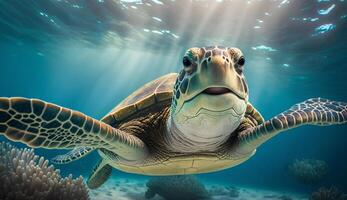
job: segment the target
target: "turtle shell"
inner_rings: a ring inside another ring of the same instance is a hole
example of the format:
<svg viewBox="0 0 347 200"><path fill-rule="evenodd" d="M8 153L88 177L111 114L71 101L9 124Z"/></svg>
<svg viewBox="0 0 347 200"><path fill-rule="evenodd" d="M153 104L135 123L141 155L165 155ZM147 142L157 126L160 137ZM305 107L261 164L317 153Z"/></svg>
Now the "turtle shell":
<svg viewBox="0 0 347 200"><path fill-rule="evenodd" d="M134 92L119 104L109 113L103 118L101 120L106 123L116 128L120 122L127 121L131 120L134 116L143 115L147 113L161 108L171 103L174 85L177 77L177 73L170 73L152 81L146 84Z"/></svg>

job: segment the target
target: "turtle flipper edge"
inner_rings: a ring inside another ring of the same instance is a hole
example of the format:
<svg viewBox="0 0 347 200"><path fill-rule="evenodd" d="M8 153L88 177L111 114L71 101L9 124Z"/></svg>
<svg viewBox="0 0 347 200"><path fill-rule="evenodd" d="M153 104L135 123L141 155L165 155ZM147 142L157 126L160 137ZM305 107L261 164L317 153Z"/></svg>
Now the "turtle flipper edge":
<svg viewBox="0 0 347 200"><path fill-rule="evenodd" d="M95 189L99 187L105 182L107 181L107 180L111 175L112 171L112 167L108 164L106 163L104 159L101 159L98 164L94 167L93 171L89 177L87 181L88 188Z"/></svg>
<svg viewBox="0 0 347 200"><path fill-rule="evenodd" d="M146 147L144 143L138 138L79 112L75 111L36 99L16 98L0 98L0 134L13 141L18 141L26 144L31 147L38 147L52 149L71 149L77 147L105 148L115 153L124 158L132 160L144 158L147 154Z"/></svg>
<svg viewBox="0 0 347 200"><path fill-rule="evenodd" d="M88 147L77 147L72 150L68 152L65 154L59 155L51 159L51 162L55 164L66 164L72 162L81 158L87 155L92 152L96 148Z"/></svg>
<svg viewBox="0 0 347 200"><path fill-rule="evenodd" d="M240 133L239 138L240 147L242 152L248 152L252 151L259 146L265 142L279 133L283 131L303 125L311 124L312 125L318 125L325 126L330 125L347 123L347 103L334 101L329 100L321 98L313 98L297 104L292 107L288 110L270 119L259 125L245 130Z"/></svg>

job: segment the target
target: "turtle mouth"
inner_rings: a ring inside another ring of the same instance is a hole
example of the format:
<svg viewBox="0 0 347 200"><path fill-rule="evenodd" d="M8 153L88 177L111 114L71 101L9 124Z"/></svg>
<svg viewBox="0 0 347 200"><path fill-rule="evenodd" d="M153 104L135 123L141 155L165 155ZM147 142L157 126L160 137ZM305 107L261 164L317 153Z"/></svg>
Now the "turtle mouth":
<svg viewBox="0 0 347 200"><path fill-rule="evenodd" d="M199 94L204 94L214 96L220 95L231 94L235 95L240 99L245 100L245 97L243 97L239 94L231 89L227 87L209 87L205 89Z"/></svg>
<svg viewBox="0 0 347 200"><path fill-rule="evenodd" d="M236 92L231 89L227 87L214 86L212 87L208 87L205 89L197 93L192 97L187 100L185 100L185 104L187 102L189 102L195 98L196 97L200 95L207 95L216 97L220 96L227 95L231 94L236 96L237 97L242 100L245 100L245 97L242 96Z"/></svg>
<svg viewBox="0 0 347 200"><path fill-rule="evenodd" d="M201 92L201 93L209 95L221 95L229 93L234 93L231 90L225 87L211 87L207 88Z"/></svg>

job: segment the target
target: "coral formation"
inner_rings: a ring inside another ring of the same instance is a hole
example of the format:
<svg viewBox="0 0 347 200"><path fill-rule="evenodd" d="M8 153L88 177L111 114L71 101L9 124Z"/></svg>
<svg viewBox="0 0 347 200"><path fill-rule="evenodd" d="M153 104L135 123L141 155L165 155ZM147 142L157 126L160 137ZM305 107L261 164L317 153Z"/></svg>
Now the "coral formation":
<svg viewBox="0 0 347 200"><path fill-rule="evenodd" d="M295 160L289 167L289 169L294 176L300 181L304 183L307 183L312 184L316 183L324 177L327 173L328 166L326 162L321 160L307 159L304 159L300 160Z"/></svg>
<svg viewBox="0 0 347 200"><path fill-rule="evenodd" d="M312 193L310 200L347 200L347 194L344 193L336 188L337 187L331 186L333 187L327 188L323 187L318 189L318 191Z"/></svg>
<svg viewBox="0 0 347 200"><path fill-rule="evenodd" d="M196 177L192 176L168 176L166 177L155 177L150 179L147 183L148 190L146 191L145 196L148 199L153 198L157 194L166 199L167 200L178 200L176 199L185 200L197 200L210 199L210 196L204 186Z"/></svg>
<svg viewBox="0 0 347 200"><path fill-rule="evenodd" d="M48 166L48 161L41 157L35 156L33 149L18 149L9 144L2 142L0 145L0 199L5 200L44 200L48 199L53 200L57 199L62 200L70 199L79 200L89 199L88 190L83 182L83 178L72 179L72 175L66 178L61 178L59 170L55 170L53 166Z"/></svg>

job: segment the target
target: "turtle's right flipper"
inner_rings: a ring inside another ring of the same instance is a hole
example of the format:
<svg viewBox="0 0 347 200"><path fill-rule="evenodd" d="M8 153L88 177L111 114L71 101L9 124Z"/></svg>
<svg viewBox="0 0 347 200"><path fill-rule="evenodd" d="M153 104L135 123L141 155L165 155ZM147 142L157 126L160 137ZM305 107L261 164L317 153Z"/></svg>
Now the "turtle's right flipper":
<svg viewBox="0 0 347 200"><path fill-rule="evenodd" d="M19 141L24 143L31 147L39 147L51 149L69 149L77 147L105 148L117 154L126 159L131 160L143 158L147 153L145 144L138 138L104 123L94 119L79 112L35 99L17 98L0 98L0 133L9 139L15 141Z"/></svg>
<svg viewBox="0 0 347 200"><path fill-rule="evenodd" d="M87 155L92 152L96 148L88 147L77 147L63 155L59 155L51 159L52 163L57 164L66 164L79 159Z"/></svg>

